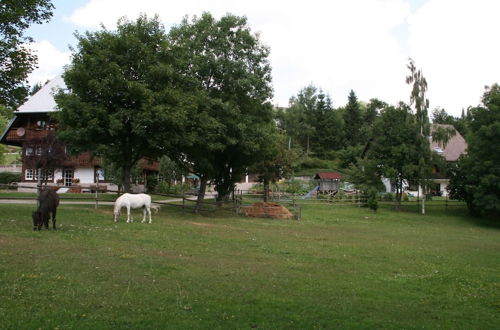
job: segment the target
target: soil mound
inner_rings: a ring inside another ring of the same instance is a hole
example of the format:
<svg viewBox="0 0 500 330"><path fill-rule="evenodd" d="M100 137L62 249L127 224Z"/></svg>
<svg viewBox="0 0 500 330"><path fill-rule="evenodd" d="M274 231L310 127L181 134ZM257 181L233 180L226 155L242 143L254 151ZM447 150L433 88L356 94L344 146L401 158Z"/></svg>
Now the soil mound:
<svg viewBox="0 0 500 330"><path fill-rule="evenodd" d="M281 205L277 203L269 202L257 202L250 206L243 208L243 215L251 217L267 218L280 219L293 219L294 217L292 213L288 209Z"/></svg>

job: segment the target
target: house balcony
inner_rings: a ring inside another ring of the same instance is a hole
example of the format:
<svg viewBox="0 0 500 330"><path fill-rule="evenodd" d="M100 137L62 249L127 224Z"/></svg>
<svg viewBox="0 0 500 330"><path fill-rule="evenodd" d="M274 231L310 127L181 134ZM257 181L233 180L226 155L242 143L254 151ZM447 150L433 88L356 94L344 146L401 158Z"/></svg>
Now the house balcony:
<svg viewBox="0 0 500 330"><path fill-rule="evenodd" d="M44 138L48 136L48 134L52 131L48 130L26 129L21 127L19 128L14 128L10 130L9 131L6 136L6 141L19 142L26 141L34 139Z"/></svg>

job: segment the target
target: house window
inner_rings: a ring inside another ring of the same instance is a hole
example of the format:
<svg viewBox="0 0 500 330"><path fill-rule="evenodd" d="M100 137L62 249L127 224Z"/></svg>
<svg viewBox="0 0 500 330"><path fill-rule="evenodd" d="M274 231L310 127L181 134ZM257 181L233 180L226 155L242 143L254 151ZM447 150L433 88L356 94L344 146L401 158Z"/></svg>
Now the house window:
<svg viewBox="0 0 500 330"><path fill-rule="evenodd" d="M33 147L26 147L26 148L25 152L26 156L33 156L33 151L34 153Z"/></svg>
<svg viewBox="0 0 500 330"><path fill-rule="evenodd" d="M105 179L104 170L101 168L96 168L95 176L97 180L102 181L106 180Z"/></svg>
<svg viewBox="0 0 500 330"><path fill-rule="evenodd" d="M40 156L42 153L42 148L41 146L37 146L35 150L35 154L38 156Z"/></svg>
<svg viewBox="0 0 500 330"><path fill-rule="evenodd" d="M53 170L51 169L47 169L44 171L44 175L43 179L47 181L52 181L53 179Z"/></svg>
<svg viewBox="0 0 500 330"><path fill-rule="evenodd" d="M33 180L33 169L26 169L25 172L25 179L28 180Z"/></svg>
<svg viewBox="0 0 500 330"><path fill-rule="evenodd" d="M64 186L71 186L73 182L73 169L65 169L64 168L63 173Z"/></svg>

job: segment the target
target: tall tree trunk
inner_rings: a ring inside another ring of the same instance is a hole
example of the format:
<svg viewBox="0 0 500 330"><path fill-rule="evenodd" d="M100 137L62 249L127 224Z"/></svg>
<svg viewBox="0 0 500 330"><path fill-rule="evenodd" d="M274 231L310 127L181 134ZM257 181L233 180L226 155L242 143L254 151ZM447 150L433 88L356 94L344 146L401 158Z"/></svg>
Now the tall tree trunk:
<svg viewBox="0 0 500 330"><path fill-rule="evenodd" d="M197 196L197 200L194 212L196 213L200 210L205 197L206 188L207 184L207 178L204 176L200 176L200 186L199 191Z"/></svg>
<svg viewBox="0 0 500 330"><path fill-rule="evenodd" d="M401 203L400 194L400 180L398 177L396 180L396 187L395 198L396 210L400 210Z"/></svg>
<svg viewBox="0 0 500 330"><path fill-rule="evenodd" d="M130 180L131 166L125 165L122 168L122 179L123 189L125 193L130 193L131 191L131 182Z"/></svg>
<svg viewBox="0 0 500 330"><path fill-rule="evenodd" d="M265 177L264 176L263 184L264 192L263 199L264 202L268 202L269 200L269 179Z"/></svg>

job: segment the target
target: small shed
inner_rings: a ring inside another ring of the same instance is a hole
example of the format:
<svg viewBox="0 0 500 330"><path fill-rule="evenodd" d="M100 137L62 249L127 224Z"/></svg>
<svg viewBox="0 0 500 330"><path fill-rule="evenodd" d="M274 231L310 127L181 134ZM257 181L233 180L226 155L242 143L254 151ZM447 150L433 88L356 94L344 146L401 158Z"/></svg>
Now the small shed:
<svg viewBox="0 0 500 330"><path fill-rule="evenodd" d="M336 192L339 190L340 180L342 179L342 175L340 173L336 172L320 172L322 173L317 173L314 177L315 180L318 180L319 189L317 190L320 192L325 192L329 193Z"/></svg>

